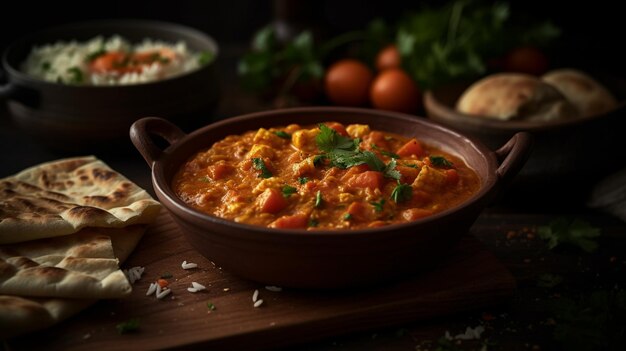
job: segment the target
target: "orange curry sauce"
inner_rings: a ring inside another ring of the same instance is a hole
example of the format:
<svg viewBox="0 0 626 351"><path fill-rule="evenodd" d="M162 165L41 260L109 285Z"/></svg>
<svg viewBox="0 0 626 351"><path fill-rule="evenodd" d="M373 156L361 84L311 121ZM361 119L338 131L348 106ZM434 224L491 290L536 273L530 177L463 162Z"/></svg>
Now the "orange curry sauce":
<svg viewBox="0 0 626 351"><path fill-rule="evenodd" d="M420 219L462 203L479 189L480 181L475 172L467 167L461 159L416 140L390 133L372 130L366 125L342 125L334 121L317 126L302 127L294 124L287 126L246 132L242 135L231 135L216 143L208 150L199 152L184 164L174 178L173 185L176 193L186 203L203 212L238 222L275 228L352 229L381 226Z"/></svg>

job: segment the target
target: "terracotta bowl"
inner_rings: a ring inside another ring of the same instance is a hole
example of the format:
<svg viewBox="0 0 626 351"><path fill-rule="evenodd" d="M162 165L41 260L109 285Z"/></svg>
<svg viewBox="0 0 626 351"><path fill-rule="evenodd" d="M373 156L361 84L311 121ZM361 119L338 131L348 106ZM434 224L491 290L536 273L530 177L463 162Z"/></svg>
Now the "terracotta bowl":
<svg viewBox="0 0 626 351"><path fill-rule="evenodd" d="M202 254L231 273L268 285L301 288L339 288L370 284L404 276L435 265L470 227L482 210L523 165L529 152L530 140L527 134L520 132L494 153L482 144L430 121L403 114L367 109L329 107L311 107L260 112L221 121L187 134L165 120L157 118L144 118L132 125L130 133L132 141L152 169L153 186L159 199L172 216L192 246ZM461 157L479 174L482 184L480 190L466 202L456 207L418 221L375 228L347 231L326 231L282 230L242 224L205 214L190 207L177 197L171 187L172 178L182 164L197 152L209 147L226 136L260 128L297 123L304 126L325 121L336 121L346 124L354 123L369 124L372 128L417 138ZM156 146L153 136L163 137L170 145L163 150Z"/></svg>
<svg viewBox="0 0 626 351"><path fill-rule="evenodd" d="M457 84L426 92L424 96L424 105L428 117L441 124L478 139L491 148L499 146L518 132L529 132L533 138L533 149L527 164L511 186L508 199L520 200L525 203L551 208L556 205L574 206L584 203L588 192L594 183L603 177L626 166L622 151L626 149L626 139L622 136L626 126L626 83L618 79L605 79L600 81L611 90L621 102L616 109L605 114L559 121L542 122L538 121L500 121L468 115L458 112L455 108L457 101L469 84Z"/></svg>
<svg viewBox="0 0 626 351"><path fill-rule="evenodd" d="M172 42L184 41L190 50L211 52L218 58L218 47L215 41L206 34L191 28L171 23L143 20L99 20L64 25L43 30L18 39L3 52L0 70L5 72L7 82L0 81L0 103L6 100L14 123L36 139L49 146L57 148L74 150L78 147L93 147L105 144L107 149L119 142L128 142L127 135L130 126L139 116L160 115L181 124L190 124L201 116L207 116L217 104L219 85L215 60L199 69L174 77L153 82L120 86L76 86L44 81L30 76L20 71L20 67L34 46L54 43L60 40L67 41L75 40L83 42L98 36L120 35L135 44L147 38Z"/></svg>

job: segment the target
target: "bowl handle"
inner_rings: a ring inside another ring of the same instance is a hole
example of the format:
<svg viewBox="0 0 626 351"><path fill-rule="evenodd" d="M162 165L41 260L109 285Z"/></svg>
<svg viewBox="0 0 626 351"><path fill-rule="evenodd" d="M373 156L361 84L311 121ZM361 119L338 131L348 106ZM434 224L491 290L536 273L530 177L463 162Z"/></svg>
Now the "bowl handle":
<svg viewBox="0 0 626 351"><path fill-rule="evenodd" d="M525 132L518 132L504 145L494 152L500 164L496 171L499 181L503 185L507 185L521 169L526 162L530 154L532 143L532 139L529 133Z"/></svg>
<svg viewBox="0 0 626 351"><path fill-rule="evenodd" d="M151 136L156 135L161 137L167 141L170 145L175 143L186 135L183 131L176 126L165 119L153 117L146 117L134 122L130 129L130 137L133 144L151 168L155 162L159 159L163 151L156 145Z"/></svg>

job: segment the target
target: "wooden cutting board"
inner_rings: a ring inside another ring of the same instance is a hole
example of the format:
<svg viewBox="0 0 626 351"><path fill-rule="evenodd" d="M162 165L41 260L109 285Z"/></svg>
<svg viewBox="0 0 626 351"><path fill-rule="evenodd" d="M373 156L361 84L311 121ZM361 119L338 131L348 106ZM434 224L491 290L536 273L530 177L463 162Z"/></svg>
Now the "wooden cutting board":
<svg viewBox="0 0 626 351"><path fill-rule="evenodd" d="M301 343L330 336L394 325L484 307L502 302L511 296L515 286L515 280L491 253L482 248L476 239L466 236L449 258L434 270L399 282L369 288L335 292L307 291L285 289L280 292L273 292L256 283L240 279L220 269L192 249L170 217L164 213L148 231L124 267L145 266L145 272L141 280L135 283L132 295L128 299L102 301L74 317L52 328L11 341L8 345L17 350L43 349L48 350L151 349L201 347L208 349L262 349ZM169 279L172 294L161 301L145 294L150 284L167 272L174 276ZM132 318L140 318L140 330L131 334L117 334L116 325ZM207 291L192 293L187 291L193 281L206 285ZM255 289L259 289L259 298L265 302L258 308L253 307L252 295ZM183 260L199 264L197 269L183 270L181 264ZM207 306L210 301L217 308L211 312Z"/></svg>

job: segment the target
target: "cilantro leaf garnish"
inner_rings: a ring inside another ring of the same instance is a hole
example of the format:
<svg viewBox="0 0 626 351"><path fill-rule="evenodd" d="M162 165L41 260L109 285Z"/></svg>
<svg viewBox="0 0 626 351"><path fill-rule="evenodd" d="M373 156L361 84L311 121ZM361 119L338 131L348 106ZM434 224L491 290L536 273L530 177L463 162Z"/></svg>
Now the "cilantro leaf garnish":
<svg viewBox="0 0 626 351"><path fill-rule="evenodd" d="M314 166L317 167L321 165L327 159L326 155L316 155L315 157L314 155L313 162Z"/></svg>
<svg viewBox="0 0 626 351"><path fill-rule="evenodd" d="M394 159L398 159L401 157L395 153L385 150L382 149L375 144L370 144L371 148L378 151L383 155L387 156Z"/></svg>
<svg viewBox="0 0 626 351"><path fill-rule="evenodd" d="M297 189L294 187L287 185L285 185L281 190L284 197L288 198L293 194L297 192Z"/></svg>
<svg viewBox="0 0 626 351"><path fill-rule="evenodd" d="M91 62L98 58L99 57L107 53L106 49L103 47L101 47L101 48L89 54L85 57L85 61L87 62Z"/></svg>
<svg viewBox="0 0 626 351"><path fill-rule="evenodd" d="M269 171L264 162L263 159L259 158L254 158L252 159L254 168L261 171L260 175L259 173L259 178L269 178L273 176L271 172Z"/></svg>
<svg viewBox="0 0 626 351"><path fill-rule="evenodd" d="M576 246L589 253L595 252L598 245L593 239L600 236L600 229L593 227L588 223L579 219L575 219L571 221L565 218L561 217L554 220L547 226L542 226L538 228L538 233L541 239L548 240L548 248L551 249L561 244L568 244Z"/></svg>
<svg viewBox="0 0 626 351"><path fill-rule="evenodd" d="M429 156L430 162L431 160L432 165L437 166L435 167L449 168L453 167L453 164L444 157L442 156Z"/></svg>
<svg viewBox="0 0 626 351"><path fill-rule="evenodd" d="M319 221L315 219L310 219L308 222L308 226L311 227L317 227L319 225Z"/></svg>
<svg viewBox="0 0 626 351"><path fill-rule="evenodd" d="M298 180L299 184L304 185L302 184L306 184L309 180L309 178L305 177L299 177Z"/></svg>
<svg viewBox="0 0 626 351"><path fill-rule="evenodd" d="M367 164L372 170L381 171L384 169L385 165L375 154L369 151L360 151L362 150L355 151L335 150L335 151L327 154L331 162L331 165L344 169L363 164Z"/></svg>
<svg viewBox="0 0 626 351"><path fill-rule="evenodd" d="M275 135L281 138L289 140L291 139L291 135L290 134L283 131L277 131L273 133L275 134Z"/></svg>
<svg viewBox="0 0 626 351"><path fill-rule="evenodd" d="M358 145L360 141L358 138L354 140L343 136L339 134L333 129L329 127L324 124L319 124L320 133L316 137L316 143L318 147L321 151L329 153L338 150L351 151L355 151L358 149Z"/></svg>
<svg viewBox="0 0 626 351"><path fill-rule="evenodd" d="M396 161L397 160L393 159L384 167L383 172L383 174L385 177L393 179L398 180L402 177L401 176L400 172L396 169Z"/></svg>
<svg viewBox="0 0 626 351"><path fill-rule="evenodd" d="M136 331L139 329L139 319L135 318L134 318L116 325L116 330L117 328L118 333L123 334Z"/></svg>
<svg viewBox="0 0 626 351"><path fill-rule="evenodd" d="M75 66L67 69L67 73L71 75L69 83L79 83L83 81L83 77L84 77L82 70L81 69Z"/></svg>
<svg viewBox="0 0 626 351"><path fill-rule="evenodd" d="M352 219L352 214L348 213L345 213L343 217L344 220L348 221Z"/></svg>
<svg viewBox="0 0 626 351"><path fill-rule="evenodd" d="M412 188L410 185L406 184L401 184L398 180L398 185L394 188L391 194L391 198L394 202L399 203L411 199L412 195Z"/></svg>
<svg viewBox="0 0 626 351"><path fill-rule="evenodd" d="M321 195L321 191L318 190L316 194L315 202L314 206L317 208L321 206L323 204L323 200Z"/></svg>
<svg viewBox="0 0 626 351"><path fill-rule="evenodd" d="M384 204L385 204L385 200L383 199L382 199L378 202L370 202L370 203L374 208L376 212L382 212Z"/></svg>
<svg viewBox="0 0 626 351"><path fill-rule="evenodd" d="M395 164L394 159L388 166L371 151L364 151L359 149L360 138L352 139L340 135L334 129L330 128L323 124L320 124L320 132L316 137L316 141L318 148L325 153L316 157L313 163L317 166L319 163L318 158L324 158L329 160L331 166L338 167L344 169L366 163L371 170L383 172L388 178L399 179L399 173L394 172Z"/></svg>

